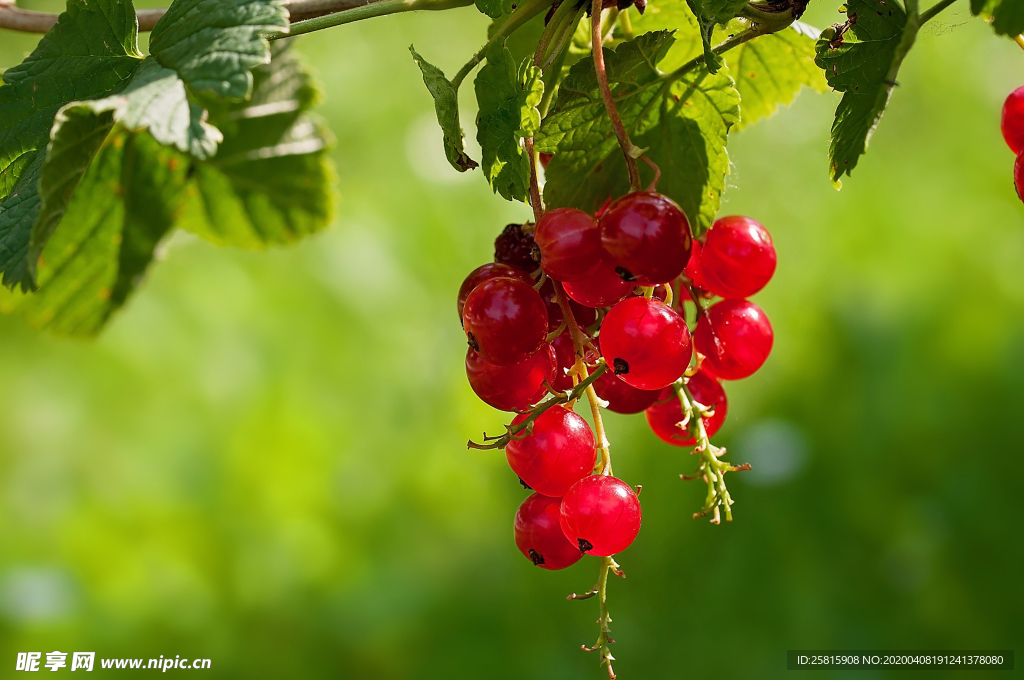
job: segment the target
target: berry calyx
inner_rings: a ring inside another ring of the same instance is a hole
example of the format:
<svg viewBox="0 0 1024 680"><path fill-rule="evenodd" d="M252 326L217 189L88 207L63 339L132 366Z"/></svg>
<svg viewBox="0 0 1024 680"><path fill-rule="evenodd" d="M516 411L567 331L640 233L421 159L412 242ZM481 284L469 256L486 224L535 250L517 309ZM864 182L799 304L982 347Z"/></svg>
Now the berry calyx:
<svg viewBox="0 0 1024 680"><path fill-rule="evenodd" d="M1019 155L1024 149L1024 86L1013 91L1004 102L1001 119L1001 128L1004 139L1014 154Z"/></svg>
<svg viewBox="0 0 1024 680"><path fill-rule="evenodd" d="M603 259L591 275L584 279L572 282L566 282L563 287L567 295L573 300L587 307L598 308L610 306L623 299L632 292L637 284L625 281L616 273L613 264Z"/></svg>
<svg viewBox="0 0 1024 680"><path fill-rule="evenodd" d="M650 192L635 192L614 201L601 216L599 222L603 246L622 278L646 286L670 282L682 272L690 257L691 235L687 218L673 201L662 195Z"/></svg>
<svg viewBox="0 0 1024 680"><path fill-rule="evenodd" d="M541 349L523 361L516 364L501 366L484 361L472 348L468 349L465 364L469 384L478 397L487 404L501 411L524 411L542 399L548 391L545 383L552 385L555 380L556 350L550 345L544 345Z"/></svg>
<svg viewBox="0 0 1024 680"><path fill-rule="evenodd" d="M506 457L511 468L522 480L539 493L552 497L561 497L576 482L591 472L596 462L596 445L594 436L587 422L572 410L561 406L553 406L541 414L532 424L532 433L525 429L505 446ZM522 422L529 416L523 413L512 421L513 427Z"/></svg>
<svg viewBox="0 0 1024 680"><path fill-rule="evenodd" d="M500 277L487 280L475 288L466 300L463 315L463 326L470 346L487 362L503 366L519 363L538 350L545 342L548 326L547 311L539 293L530 285L518 279Z"/></svg>
<svg viewBox="0 0 1024 680"><path fill-rule="evenodd" d="M705 243L700 251L699 270L704 282L703 288L723 298L745 298L757 293L769 282L776 268L777 258L770 234L760 223L748 217L728 216L717 220L707 234Z"/></svg>
<svg viewBox="0 0 1024 680"><path fill-rule="evenodd" d="M508 224L495 241L495 253L494 258L495 262L508 264L529 273L535 272L538 267L539 257L533 236L523 232L523 225L517 224Z"/></svg>
<svg viewBox="0 0 1024 680"><path fill-rule="evenodd" d="M462 319L466 299L478 285L492 278L502 277L518 279L532 286L533 280L527 273L520 269L503 263L487 263L472 271L464 281L460 288L457 299L459 318Z"/></svg>
<svg viewBox="0 0 1024 680"><path fill-rule="evenodd" d="M641 506L632 488L624 482L614 477L605 475L590 475L577 482L562 499L560 522L565 537L578 546L579 552L599 556L610 556L625 550L635 539L639 531L641 522Z"/></svg>
<svg viewBox="0 0 1024 680"><path fill-rule="evenodd" d="M535 492L523 502L517 511L514 522L514 539L519 550L535 565L548 570L558 570L568 567L580 560L582 555L577 546L566 538L560 526L560 511L561 499L548 497Z"/></svg>
<svg viewBox="0 0 1024 680"><path fill-rule="evenodd" d="M591 275L599 264L603 256L600 231L596 220L584 211L572 208L558 208L546 212L537 223L534 233L534 238L540 250L542 269L553 279L564 282L581 280Z"/></svg>
<svg viewBox="0 0 1024 680"><path fill-rule="evenodd" d="M600 398L608 403L608 409L614 412L622 414L633 414L643 411L652 405L659 397L659 391L642 390L631 386L618 377L611 371L605 371L594 383L594 389Z"/></svg>
<svg viewBox="0 0 1024 680"><path fill-rule="evenodd" d="M654 404L647 408L645 413L648 424L654 433L666 443L677 446L694 446L697 440L685 429L678 426L684 419L682 404L671 386L662 391ZM696 401L714 412L712 416L702 418L707 436L711 437L719 430L727 414L727 400L725 392L721 384L704 370L700 370L688 379L687 388Z"/></svg>
<svg viewBox="0 0 1024 680"><path fill-rule="evenodd" d="M710 307L698 322L694 335L694 348L705 357L703 367L719 379L736 380L750 376L762 366L770 353L773 343L773 331L767 316L761 308L749 301L732 299L718 302Z"/></svg>
<svg viewBox="0 0 1024 680"><path fill-rule="evenodd" d="M613 306L603 321L600 336L600 348L608 366L622 381L635 388L645 390L660 390L678 379L686 369L692 357L692 346L690 334L683 317L677 312L660 301L641 297L632 297Z"/></svg>

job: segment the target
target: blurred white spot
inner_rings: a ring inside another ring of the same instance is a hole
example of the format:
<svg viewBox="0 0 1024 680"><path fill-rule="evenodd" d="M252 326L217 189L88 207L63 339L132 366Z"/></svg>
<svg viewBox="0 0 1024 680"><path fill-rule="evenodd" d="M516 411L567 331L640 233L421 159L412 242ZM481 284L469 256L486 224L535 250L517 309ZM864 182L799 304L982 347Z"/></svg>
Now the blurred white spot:
<svg viewBox="0 0 1024 680"><path fill-rule="evenodd" d="M68 575L59 569L49 568L17 568L9 571L0 579L0 613L4 618L17 623L52 623L68 618L74 611L77 599L74 585Z"/></svg>
<svg viewBox="0 0 1024 680"><path fill-rule="evenodd" d="M468 171L460 173L451 166L446 157L443 146L443 134L433 114L424 114L411 124L406 135L406 149L408 163L420 179L427 182L441 184L449 184L470 181L473 174L479 170ZM466 150L477 161L479 155L474 155L468 144ZM470 140L464 140L465 144Z"/></svg>
<svg viewBox="0 0 1024 680"><path fill-rule="evenodd" d="M731 451L735 463L748 462L753 466L752 470L743 473L743 478L753 486L770 486L783 483L795 477L805 465L808 447L805 435L795 425L779 420L764 420L753 424L741 434Z"/></svg>

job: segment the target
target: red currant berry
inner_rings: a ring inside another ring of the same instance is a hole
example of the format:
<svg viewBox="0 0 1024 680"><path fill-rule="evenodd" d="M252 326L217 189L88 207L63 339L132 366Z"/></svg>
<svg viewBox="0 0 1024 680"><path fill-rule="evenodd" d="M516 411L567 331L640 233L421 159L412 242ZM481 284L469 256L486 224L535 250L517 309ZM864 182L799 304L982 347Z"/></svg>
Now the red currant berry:
<svg viewBox="0 0 1024 680"><path fill-rule="evenodd" d="M677 426L684 419L681 402L671 386L662 391L653 405L646 409L645 413L649 426L658 437L667 443L678 446L695 446L696 440L689 432ZM720 428L727 414L727 399L721 384L702 369L689 378L688 385L689 390L694 399L704 406L714 410L714 415L703 418L704 426L708 437L713 436Z"/></svg>
<svg viewBox="0 0 1024 680"><path fill-rule="evenodd" d="M1024 202L1024 151L1016 159L1014 167L1014 182L1017 193L1020 199Z"/></svg>
<svg viewBox="0 0 1024 680"><path fill-rule="evenodd" d="M578 546L580 552L598 556L610 556L625 550L634 540L639 532L641 521L641 509L639 501L631 487L615 477L603 475L590 475L575 483L562 500L560 521L562 530L567 538Z"/></svg>
<svg viewBox="0 0 1024 680"><path fill-rule="evenodd" d="M607 307L623 299L634 289L636 284L622 280L609 262L602 260L594 272L588 278L578 281L565 283L563 287L569 297L584 306L595 308Z"/></svg>
<svg viewBox="0 0 1024 680"><path fill-rule="evenodd" d="M683 274L690 279L693 286L699 289L706 290L706 284L700 268L700 263L699 259L702 251L703 246L700 241L693 240L690 258L687 265L684 269ZM687 295L680 297L690 297Z"/></svg>
<svg viewBox="0 0 1024 680"><path fill-rule="evenodd" d="M556 299L554 288L549 278L540 289L540 293L548 310L548 322L549 332L556 330L561 324L563 320L562 310ZM578 326L582 329L586 329L595 323L597 319L597 309L583 306L570 298L568 302Z"/></svg>
<svg viewBox="0 0 1024 680"><path fill-rule="evenodd" d="M610 310L603 321L599 338L602 353L610 370L632 387L644 390L660 390L678 379L686 369L692 357L691 337L684 319L680 314L660 301L639 297L633 297L620 302Z"/></svg>
<svg viewBox="0 0 1024 680"><path fill-rule="evenodd" d="M553 154L547 153L539 153L539 160L541 165L545 170L549 164L553 157Z"/></svg>
<svg viewBox="0 0 1024 680"><path fill-rule="evenodd" d="M467 375L470 386L480 399L494 408L504 411L524 411L544 397L547 392L545 384L553 386L555 379L556 351L551 345L545 345L538 351L520 363L504 366L489 363L480 358L479 354L470 348L467 353L466 362Z"/></svg>
<svg viewBox="0 0 1024 680"><path fill-rule="evenodd" d="M457 301L459 317L461 321L466 300L472 291L481 283L492 278L501 277L518 279L533 286L533 280L528 274L515 267L500 263L489 263L481 266L471 272L464 281L460 288Z"/></svg>
<svg viewBox="0 0 1024 680"><path fill-rule="evenodd" d="M703 367L716 377L728 380L737 380L750 376L762 366L770 353L773 343L773 331L767 316L761 308L749 301L732 299L721 301L711 306L698 322L694 335L694 348L705 357Z"/></svg>
<svg viewBox="0 0 1024 680"><path fill-rule="evenodd" d="M574 344L570 334L567 330L562 333L551 343L554 349L556 357L555 364L554 380L551 384L556 391L565 391L573 388L572 378L566 371L574 366L576 358Z"/></svg>
<svg viewBox="0 0 1024 680"><path fill-rule="evenodd" d="M673 201L662 195L649 192L637 192L625 196L615 201L599 219L602 243L621 277L642 286L670 282L682 272L689 259L691 247L691 235L687 218Z"/></svg>
<svg viewBox="0 0 1024 680"><path fill-rule="evenodd" d="M600 398L608 403L608 409L614 412L624 414L633 414L643 411L653 404L659 395L659 391L640 390L629 385L623 381L611 371L605 371L594 383L595 391Z"/></svg>
<svg viewBox="0 0 1024 680"><path fill-rule="evenodd" d="M509 223L495 241L495 262L508 264L530 273L535 272L538 267L539 257L533 236L523 232L522 225Z"/></svg>
<svg viewBox="0 0 1024 680"><path fill-rule="evenodd" d="M1006 142L1013 153L1019 155L1024 149L1024 86L1013 91L1007 98L1002 109L1001 130Z"/></svg>
<svg viewBox="0 0 1024 680"><path fill-rule="evenodd" d="M487 362L504 366L519 363L539 349L545 341L547 332L547 311L539 294L533 287L520 280L500 277L487 280L475 288L466 301L462 322L470 345Z"/></svg>
<svg viewBox="0 0 1024 680"><path fill-rule="evenodd" d="M546 212L538 222L534 234L534 238L540 250L542 269L552 278L559 281L577 281L586 278L593 273L603 257L600 232L596 220L584 211L572 208L559 208Z"/></svg>
<svg viewBox="0 0 1024 680"><path fill-rule="evenodd" d="M612 203L612 200L609 196L604 202L600 208L597 211L594 216L599 219L602 215Z"/></svg>
<svg viewBox="0 0 1024 680"><path fill-rule="evenodd" d="M594 435L586 421L572 410L561 406L553 406L540 415L533 423L531 435L526 429L505 446L506 457L511 468L524 482L537 492L550 497L561 497L576 482L591 472L596 462L596 447ZM513 426L524 421L529 415L521 414L512 421Z"/></svg>
<svg viewBox="0 0 1024 680"><path fill-rule="evenodd" d="M699 267L707 290L723 298L746 298L761 290L771 278L776 268L776 254L770 235L760 223L748 217L730 216L718 219L709 231L700 254Z"/></svg>
<svg viewBox="0 0 1024 680"><path fill-rule="evenodd" d="M545 569L558 570L572 565L581 559L582 554L576 544L567 540L560 526L560 498L552 498L535 492L523 502L517 511L514 522L514 536L517 547L535 565Z"/></svg>

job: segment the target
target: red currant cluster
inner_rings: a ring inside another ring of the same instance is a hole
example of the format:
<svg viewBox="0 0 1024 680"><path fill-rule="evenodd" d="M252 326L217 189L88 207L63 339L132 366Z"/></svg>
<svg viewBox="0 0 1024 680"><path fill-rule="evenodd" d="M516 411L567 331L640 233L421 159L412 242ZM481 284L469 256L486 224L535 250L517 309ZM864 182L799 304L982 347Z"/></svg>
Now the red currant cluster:
<svg viewBox="0 0 1024 680"><path fill-rule="evenodd" d="M458 309L469 344L465 367L471 387L484 402L500 410L517 413L502 437L491 437L474 448L504 448L509 465L525 487L536 491L519 507L514 524L516 545L533 563L547 569L562 569L587 554L609 557L627 548L637 536L641 521L640 503L632 488L613 476L599 407L620 413L645 413L655 435L672 445L693 447L704 455L698 472L709 484L708 510L718 515L720 505L731 518L723 474L738 469L717 459L724 452L707 441L724 422L728 402L719 380L745 378L761 367L771 350L774 334L762 309L745 299L763 288L775 271L776 255L770 236L760 223L746 217L725 217L716 221L702 242L693 240L687 218L673 201L655 192L635 192L606 205L596 216L571 208L550 209L534 225L509 225L495 242L495 261L471 272L459 290ZM590 399L597 434L572 408L584 394ZM694 305L695 329L691 338L686 300Z"/></svg>
<svg viewBox="0 0 1024 680"><path fill-rule="evenodd" d="M1019 197L1024 201L1024 85L1013 91L1007 98L1003 106L1001 122L1001 130L1004 138L1009 147L1017 157L1014 168L1014 183Z"/></svg>

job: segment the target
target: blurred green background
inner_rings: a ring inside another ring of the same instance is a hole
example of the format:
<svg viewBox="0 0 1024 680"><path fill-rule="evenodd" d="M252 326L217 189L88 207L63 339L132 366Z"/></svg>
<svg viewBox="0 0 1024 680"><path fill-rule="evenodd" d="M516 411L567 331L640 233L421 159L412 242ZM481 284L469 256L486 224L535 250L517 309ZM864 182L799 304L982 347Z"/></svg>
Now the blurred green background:
<svg viewBox="0 0 1024 680"><path fill-rule="evenodd" d="M0 663L5 678L18 651L90 650L102 657L212 657L211 678L600 678L596 657L578 649L596 637L596 603L564 600L594 583L596 558L555 574L536 569L515 550L511 520L525 494L498 452L466 451L465 440L499 428L504 417L478 402L465 382L454 294L466 273L491 257L491 240L507 221L527 217L526 208L494 198L478 174L457 175L445 164L429 98L408 52L409 44L450 73L482 42L486 19L472 9L384 18L312 35L299 43L325 83L324 114L336 134L341 197L334 227L294 248L255 253L218 249L182 233L173 238L143 289L93 344L55 339L27 330L17 318L0 318ZM999 135L998 114L1004 95L1024 81L1024 52L969 16L961 1L924 31L903 69L889 109L854 177L837 193L827 178L826 148L836 96L805 91L793 106L731 139L733 167L723 212L750 214L769 226L779 251L779 273L759 298L777 332L774 354L756 377L728 385L731 412L720 437L736 462L752 461L755 471L731 476L737 521L719 528L690 518L703 499L702 486L677 478L695 468L692 456L659 443L641 417L609 417L616 473L643 487L644 525L639 539L620 559L629 577L609 586L621 678L781 678L788 648L1012 648L1024 634L1021 525L1024 520L1024 210L1011 185L1013 158ZM0 40L0 66L16 64L35 39L5 33ZM815 2L804 20L820 27L840 20L834 3ZM474 119L469 88L464 120Z"/></svg>

